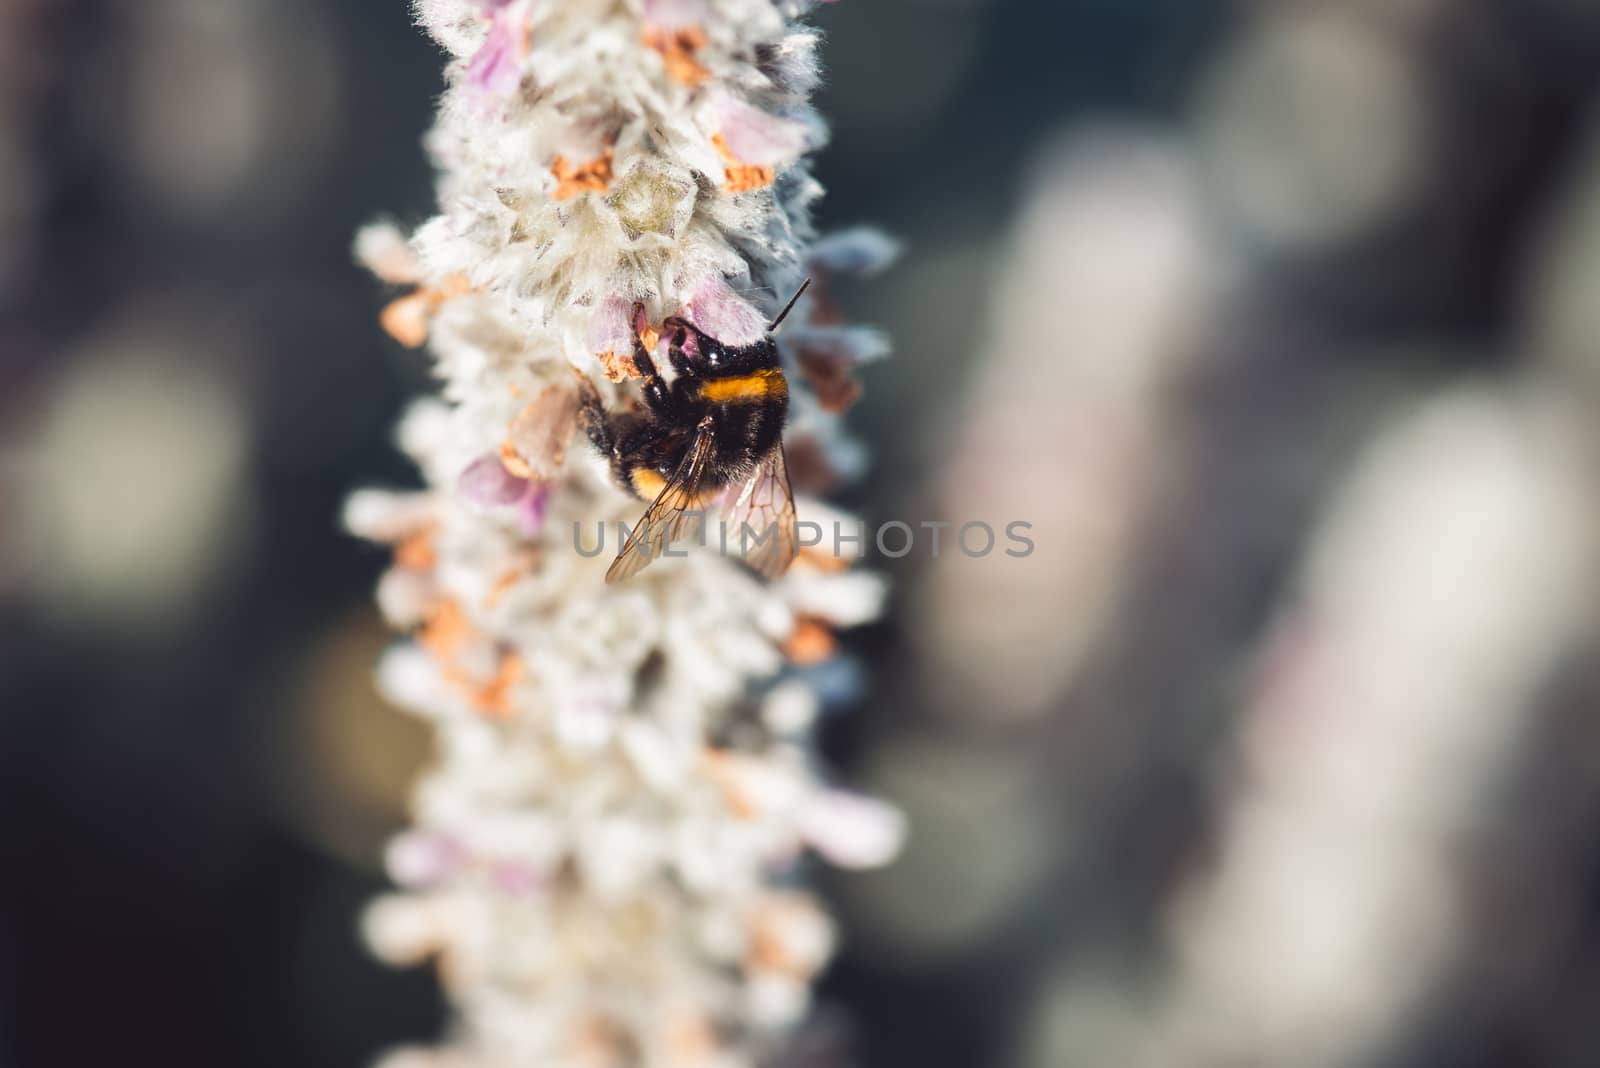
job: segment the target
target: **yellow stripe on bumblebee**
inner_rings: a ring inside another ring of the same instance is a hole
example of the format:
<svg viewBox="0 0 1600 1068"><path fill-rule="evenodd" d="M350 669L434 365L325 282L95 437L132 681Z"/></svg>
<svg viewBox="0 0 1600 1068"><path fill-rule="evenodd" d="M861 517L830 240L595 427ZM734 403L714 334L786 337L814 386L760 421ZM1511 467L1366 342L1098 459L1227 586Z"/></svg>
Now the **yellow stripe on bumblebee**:
<svg viewBox="0 0 1600 1068"><path fill-rule="evenodd" d="M764 369L751 374L703 380L699 386L700 398L709 403L754 403L787 396L787 383L780 369Z"/></svg>

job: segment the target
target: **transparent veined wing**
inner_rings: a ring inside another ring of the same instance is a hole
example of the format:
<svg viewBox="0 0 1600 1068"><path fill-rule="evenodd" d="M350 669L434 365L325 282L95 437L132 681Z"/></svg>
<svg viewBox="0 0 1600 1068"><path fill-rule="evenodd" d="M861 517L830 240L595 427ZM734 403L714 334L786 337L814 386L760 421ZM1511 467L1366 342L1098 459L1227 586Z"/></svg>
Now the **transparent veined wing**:
<svg viewBox="0 0 1600 1068"><path fill-rule="evenodd" d="M747 481L724 494L725 538L728 549L741 555L747 564L770 579L782 576L798 553L798 537L795 507L781 442L765 457Z"/></svg>

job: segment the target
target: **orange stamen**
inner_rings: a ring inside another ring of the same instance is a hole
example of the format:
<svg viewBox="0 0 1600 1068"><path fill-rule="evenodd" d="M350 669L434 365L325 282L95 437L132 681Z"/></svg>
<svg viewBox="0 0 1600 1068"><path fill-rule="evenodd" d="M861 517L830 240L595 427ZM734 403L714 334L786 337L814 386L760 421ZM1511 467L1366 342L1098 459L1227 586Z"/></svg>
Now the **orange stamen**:
<svg viewBox="0 0 1600 1068"><path fill-rule="evenodd" d="M757 814L757 808L748 791L739 780L734 756L722 751L708 748L704 755L704 763L708 775L721 791L730 810L736 818L746 820L753 819Z"/></svg>
<svg viewBox="0 0 1600 1068"><path fill-rule="evenodd" d="M804 921L807 909L791 901L779 900L770 902L760 907L751 918L750 940L745 959L746 969L750 972L782 975L803 980L810 977L812 964L802 957L797 957L790 943L782 935L783 926L797 920Z"/></svg>
<svg viewBox="0 0 1600 1068"><path fill-rule="evenodd" d="M612 178L612 162L613 150L608 146L601 155L584 163L573 166L561 155L556 155L550 170L559 183L554 195L555 200L569 199L585 192L605 193Z"/></svg>
<svg viewBox="0 0 1600 1068"><path fill-rule="evenodd" d="M609 381L619 382L629 377L643 377L635 364L632 351L624 355L612 350L596 354L603 367L605 376ZM637 331L638 338L647 351L653 352L660 339L660 330L647 324Z"/></svg>
<svg viewBox="0 0 1600 1068"><path fill-rule="evenodd" d="M749 949L746 958L746 969L752 972L787 973L793 970L787 954L780 939L765 924L752 931Z"/></svg>
<svg viewBox="0 0 1600 1068"><path fill-rule="evenodd" d="M709 1060L717 1051L718 1047L714 1030L702 1014L684 1013L674 1018L668 1026L666 1034L666 1046L673 1064L693 1064Z"/></svg>
<svg viewBox="0 0 1600 1068"><path fill-rule="evenodd" d="M492 585L485 601L485 606L492 609L508 591L513 588L526 572L524 569L514 569L506 572L499 576Z"/></svg>
<svg viewBox="0 0 1600 1068"><path fill-rule="evenodd" d="M712 136L712 143L725 162L725 172L724 189L729 192L744 192L772 185L775 179L775 169L770 166L759 166L747 164L734 155L723 134L717 133Z"/></svg>
<svg viewBox="0 0 1600 1068"><path fill-rule="evenodd" d="M429 570L436 564L437 556L432 530L422 530L408 536L394 546L394 564L402 569L419 570Z"/></svg>
<svg viewBox="0 0 1600 1068"><path fill-rule="evenodd" d="M532 476L532 468L516 449L509 438L502 442L499 451L499 458L506 471L517 478L527 479Z"/></svg>
<svg viewBox="0 0 1600 1068"><path fill-rule="evenodd" d="M796 562L797 566L805 566L823 573L836 573L848 570L851 566L851 561L843 556L817 551L814 547L801 548Z"/></svg>
<svg viewBox="0 0 1600 1068"><path fill-rule="evenodd" d="M392 301L380 312L380 324L385 331L406 348L418 348L426 342L429 331L429 320L432 313L431 300L427 290L419 289L411 294Z"/></svg>
<svg viewBox="0 0 1600 1068"><path fill-rule="evenodd" d="M667 29L646 26L641 38L645 45L661 55L668 76L682 85L695 86L709 77L709 71L695 59L695 53L707 43L706 33L698 27L689 27L678 29Z"/></svg>
<svg viewBox="0 0 1600 1068"><path fill-rule="evenodd" d="M793 662L802 666L812 666L828 660L836 651L837 643L832 633L826 625L814 617L801 617L796 622L793 630L783 644L783 652Z"/></svg>
<svg viewBox="0 0 1600 1068"><path fill-rule="evenodd" d="M472 691L470 697L479 710L496 718L507 718L513 710L511 689L525 676L526 667L521 657L514 653L508 652L502 655L495 678L490 682Z"/></svg>
<svg viewBox="0 0 1600 1068"><path fill-rule="evenodd" d="M418 635L419 642L439 660L452 660L472 636L472 631L459 605L452 601L441 601L429 614Z"/></svg>
<svg viewBox="0 0 1600 1068"><path fill-rule="evenodd" d="M480 712L497 719L507 718L514 712L513 689L526 676L526 664L516 652L506 651L500 654L495 676L485 683L462 671L457 658L477 636L458 603L444 599L436 605L417 634L417 642L433 656L445 681L462 693Z"/></svg>
<svg viewBox="0 0 1600 1068"><path fill-rule="evenodd" d="M595 1013L585 1017L572 1032L568 1040L570 1052L576 1063L584 1065L609 1065L615 1063L619 1050L619 1043L614 1029L606 1019Z"/></svg>
<svg viewBox="0 0 1600 1068"><path fill-rule="evenodd" d="M632 363L631 358L625 362L620 355L613 350L609 350L596 354L602 365L605 377L612 382L620 382L627 378L632 370Z"/></svg>
<svg viewBox="0 0 1600 1068"><path fill-rule="evenodd" d="M420 286L410 294L392 301L380 314L380 324L385 331L407 348L417 348L425 343L429 334L431 321L446 300L470 292L470 283L464 274L457 273L450 276L438 287Z"/></svg>

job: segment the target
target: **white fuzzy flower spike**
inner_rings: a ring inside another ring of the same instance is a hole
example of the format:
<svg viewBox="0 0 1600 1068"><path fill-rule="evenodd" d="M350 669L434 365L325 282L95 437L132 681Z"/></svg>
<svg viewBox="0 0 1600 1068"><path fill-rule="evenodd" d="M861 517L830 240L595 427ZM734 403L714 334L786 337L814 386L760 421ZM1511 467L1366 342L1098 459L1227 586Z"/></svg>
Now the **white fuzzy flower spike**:
<svg viewBox="0 0 1600 1068"><path fill-rule="evenodd" d="M787 577L768 585L733 558L694 548L616 586L602 581L619 532L643 511L579 433L580 373L613 409L635 403L634 340L654 351L664 319L678 315L727 344L751 343L807 274L818 282L794 311L781 344L796 411L786 442L802 520L836 521L804 494L849 476L834 416L858 394L852 368L887 348L879 334L839 326L826 276L876 269L894 255L891 241L858 230L811 249L810 205L820 192L803 161L826 131L808 105L817 35L795 21L810 4L764 0L418 0L417 19L450 55L449 84L429 145L440 168L440 214L408 236L384 223L358 237L357 257L403 293L383 312L383 326L406 346L429 346L442 389L406 414L397 437L424 473L423 491L358 493L346 512L353 532L393 546L394 564L378 591L385 617L410 635L379 667L379 684L396 704L436 725L438 760L416 792L417 826L392 844L387 863L401 890L375 905L365 929L379 955L401 963L433 958L458 1012L449 1046L394 1054L404 1065L743 1066L762 1058L807 1009L810 982L831 951L834 932L815 899L793 888L793 865L808 849L853 868L889 861L904 831L897 811L824 782L807 743L815 706L806 679L837 655L833 631L875 614L880 585L842 560L804 550Z"/></svg>

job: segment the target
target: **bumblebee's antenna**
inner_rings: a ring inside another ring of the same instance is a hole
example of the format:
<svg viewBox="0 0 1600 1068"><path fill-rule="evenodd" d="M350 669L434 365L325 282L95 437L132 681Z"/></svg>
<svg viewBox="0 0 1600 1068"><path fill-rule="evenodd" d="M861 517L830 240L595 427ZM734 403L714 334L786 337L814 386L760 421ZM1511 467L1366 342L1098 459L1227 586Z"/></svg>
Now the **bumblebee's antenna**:
<svg viewBox="0 0 1600 1068"><path fill-rule="evenodd" d="M784 308L772 322L767 329L769 333L774 332L791 311L797 302L810 286L813 279L807 277Z"/></svg>

